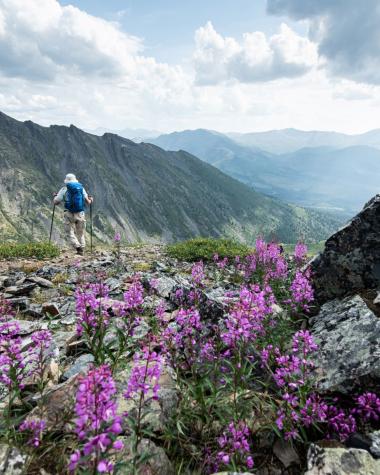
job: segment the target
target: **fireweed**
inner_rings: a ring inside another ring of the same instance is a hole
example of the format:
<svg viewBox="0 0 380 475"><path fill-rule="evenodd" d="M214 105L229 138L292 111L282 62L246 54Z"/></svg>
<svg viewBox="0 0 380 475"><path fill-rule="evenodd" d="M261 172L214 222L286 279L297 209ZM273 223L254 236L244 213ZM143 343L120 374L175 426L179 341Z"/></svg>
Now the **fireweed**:
<svg viewBox="0 0 380 475"><path fill-rule="evenodd" d="M125 352L133 351L135 345L134 338L135 332L141 323L141 318L142 306L144 299L143 294L144 290L138 276L136 276L128 289L123 295L123 301L113 303L111 310L115 318L113 318L113 329L117 342L116 346L111 339L108 345L104 345L104 349L111 363L111 368L114 371L120 362L123 361Z"/></svg>
<svg viewBox="0 0 380 475"><path fill-rule="evenodd" d="M153 338L147 346L143 348L141 352L136 353L133 360L133 365L124 396L128 400L133 400L136 405L136 414L132 413L127 415L129 425L132 429L133 445L132 463L133 465L133 473L136 473L137 467L142 460L146 458L146 454L139 454L138 451L141 441L146 431L143 425L143 420L149 410L147 406L151 400L158 400L159 396L158 392L160 388L159 381L161 374L163 361L161 356L157 352L152 349L154 342Z"/></svg>
<svg viewBox="0 0 380 475"><path fill-rule="evenodd" d="M77 324L77 336L83 336L91 353L92 353L97 364L104 363L105 359L103 348L104 341L110 321L110 315L105 303L107 301L109 290L107 286L102 283L85 283L78 286L75 293L76 302Z"/></svg>
<svg viewBox="0 0 380 475"><path fill-rule="evenodd" d="M10 434L18 423L19 416L13 410L13 406L16 399L20 400L24 409L31 409L24 399L23 394L26 384L35 384L39 393L39 403L42 403L42 398L47 381L46 376L47 362L51 355L50 348L52 337L50 332L46 330L39 331L34 333L31 338L31 345L26 349L24 349L22 339L18 335L21 331L18 323L9 319L12 313L8 311L0 320L0 382L7 388L8 396L8 402L5 412L6 433ZM37 430L37 423L24 422L19 429L22 431L28 429L34 432ZM38 439L40 439L45 422L41 420ZM37 435L34 435L32 445L37 446L36 439ZM7 309L3 304L2 309Z"/></svg>
<svg viewBox="0 0 380 475"><path fill-rule="evenodd" d="M120 259L121 255L121 235L119 232L115 232L114 238L115 252L117 258Z"/></svg>
<svg viewBox="0 0 380 475"><path fill-rule="evenodd" d="M110 452L122 450L123 446L122 440L117 440L117 436L122 432L121 417L117 416L116 391L116 385L112 377L110 369L107 365L102 365L97 368L93 367L86 376L82 376L79 380L76 397L75 410L76 415L75 430L80 446L70 457L69 469L70 473L113 473L114 465L109 459Z"/></svg>
<svg viewBox="0 0 380 475"><path fill-rule="evenodd" d="M30 435L27 444L34 447L39 447L41 443L43 437L43 433L46 427L46 423L43 419L35 418L33 419L29 419L25 421L19 426L19 430L23 432L28 432Z"/></svg>
<svg viewBox="0 0 380 475"><path fill-rule="evenodd" d="M240 422L237 424L231 422L223 433L218 439L218 443L220 450L217 454L216 468L230 469L234 470L245 467L247 469L252 469L254 465L253 458L251 454L250 439L250 433L249 429L244 422Z"/></svg>
<svg viewBox="0 0 380 475"><path fill-rule="evenodd" d="M279 245L259 239L251 255L228 262L216 258L212 264L196 263L191 270L191 288L178 288L170 300L178 305L178 310L169 316L162 300L156 309L150 310L148 322L151 329L146 336L137 338L136 331L143 318L147 321L146 304L151 304L152 296L144 302L144 288L136 275L120 301L110 300L107 287L102 283L81 282L76 293L78 320L77 334L82 336L95 359L95 364L85 377L80 378L75 408L78 448L71 456L70 471L80 473L112 473L114 452L123 448L118 438L123 428L130 437L132 449L132 472L138 473L139 464L147 459L139 449L142 438L152 436L147 417L154 399L159 397L159 382L164 362L175 370L178 402L163 434L155 434L155 439L163 444L171 460L204 473L212 473L218 469L252 471L254 452L256 465L261 464L260 453L255 447L263 437L272 439L276 437L300 443L325 437L346 440L351 433L371 424L377 427L380 416L380 397L372 392L355 395L352 399L322 398L316 389L313 377L317 346L308 330L299 330L300 322L311 307L314 298L309 272L304 266L307 254L306 246L298 244L292 258L287 260ZM45 358L48 352L43 334L35 335L25 360L17 323L10 309L0 300L0 381L14 397L21 397L27 383L35 384L36 373L43 377L42 365L37 365L32 354ZM222 273L229 282L223 308L219 309L218 319L209 320L206 283L215 272ZM125 398L133 403L133 409L121 419L116 414L116 389L112 374L120 364L128 365L133 354L132 369L123 389ZM46 422L41 418L24 419L19 429L28 436L28 445L42 448ZM156 284L151 282L151 294Z"/></svg>
<svg viewBox="0 0 380 475"><path fill-rule="evenodd" d="M143 287L139 280L135 279L123 296L123 301L110 301L108 287L102 283L90 283L79 285L76 291L77 334L84 337L90 352L92 353L97 364L104 364L107 359L111 360L114 370L122 355L128 349L135 330L140 322L138 317L143 301ZM116 338L107 337L113 334Z"/></svg>

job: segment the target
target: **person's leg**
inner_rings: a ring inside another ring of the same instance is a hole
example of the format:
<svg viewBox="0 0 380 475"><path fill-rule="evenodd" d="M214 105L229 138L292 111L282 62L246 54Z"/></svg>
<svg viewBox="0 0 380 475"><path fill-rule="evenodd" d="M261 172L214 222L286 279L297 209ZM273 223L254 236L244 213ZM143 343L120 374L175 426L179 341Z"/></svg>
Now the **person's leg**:
<svg viewBox="0 0 380 475"><path fill-rule="evenodd" d="M75 230L76 230L74 215L74 214L68 211L64 211L64 226L66 235L68 240L72 247L76 249L81 246L77 238Z"/></svg>
<svg viewBox="0 0 380 475"><path fill-rule="evenodd" d="M80 213L76 213L75 218L75 232L79 245L82 249L84 249L86 244L85 241L85 226L86 222L85 218L85 214L86 213L82 212Z"/></svg>

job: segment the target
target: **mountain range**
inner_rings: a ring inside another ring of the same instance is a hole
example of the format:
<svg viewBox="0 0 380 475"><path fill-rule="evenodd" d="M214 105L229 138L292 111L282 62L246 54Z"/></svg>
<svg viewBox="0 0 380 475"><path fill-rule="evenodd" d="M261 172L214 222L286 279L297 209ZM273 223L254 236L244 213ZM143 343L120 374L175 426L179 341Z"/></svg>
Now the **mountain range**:
<svg viewBox="0 0 380 475"><path fill-rule="evenodd" d="M349 215L357 212L367 200L379 191L380 161L380 130L375 130L362 135L352 136L331 132L306 132L291 130L241 135L234 139L229 136L213 131L198 129L162 135L149 141L168 150L185 150L233 177L263 193L300 206L334 210ZM256 138L261 140L250 141L250 145L242 145L243 139ZM297 147L301 147L289 153L284 150ZM273 153L273 150L282 150L282 153ZM313 148L304 144L314 144Z"/></svg>
<svg viewBox="0 0 380 475"><path fill-rule="evenodd" d="M380 149L380 129L375 129L362 134L350 135L341 133L326 131L304 131L291 128L287 129L248 133L231 133L227 135L238 143L246 146L259 148L271 153L280 154L294 152L302 148L326 147L343 148L354 146L368 146Z"/></svg>
<svg viewBox="0 0 380 475"><path fill-rule="evenodd" d="M75 173L88 191L95 197L93 214L94 230L97 239L104 240L111 238L117 229L130 241L173 241L199 235L208 236L231 236L251 243L259 234L269 238L274 236L285 242L294 242L301 237L307 240L317 241L326 237L343 221L328 213L305 209L279 201L257 192L187 152L168 152L152 144L139 144L110 133L99 136L87 133L74 126L57 126L43 127L30 121L20 122L0 112L0 224L1 240L28 240L38 237L47 237L50 225L52 194L61 187L63 178L67 172ZM57 212L54 239L61 239L61 215Z"/></svg>

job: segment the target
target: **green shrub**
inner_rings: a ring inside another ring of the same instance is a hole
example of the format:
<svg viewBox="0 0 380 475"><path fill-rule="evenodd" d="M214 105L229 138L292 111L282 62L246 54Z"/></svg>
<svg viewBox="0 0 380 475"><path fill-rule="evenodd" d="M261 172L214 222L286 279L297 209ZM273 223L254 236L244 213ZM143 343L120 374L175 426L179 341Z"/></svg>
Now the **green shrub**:
<svg viewBox="0 0 380 475"><path fill-rule="evenodd" d="M167 252L169 256L186 261L212 260L214 255L218 254L220 258L228 257L229 258L233 258L237 256L246 256L252 252L252 249L246 245L229 239L200 238L196 238L167 246Z"/></svg>
<svg viewBox="0 0 380 475"><path fill-rule="evenodd" d="M46 242L32 242L30 243L0 243L0 259L15 258L36 258L40 259L57 257L60 253L59 249L56 245Z"/></svg>

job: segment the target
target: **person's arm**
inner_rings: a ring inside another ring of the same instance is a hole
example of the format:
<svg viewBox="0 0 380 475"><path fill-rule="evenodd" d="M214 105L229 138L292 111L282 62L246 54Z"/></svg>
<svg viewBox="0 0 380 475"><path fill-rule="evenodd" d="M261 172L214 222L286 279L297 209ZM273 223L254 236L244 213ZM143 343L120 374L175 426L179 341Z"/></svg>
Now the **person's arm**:
<svg viewBox="0 0 380 475"><path fill-rule="evenodd" d="M83 187L83 193L85 201L89 206L93 201L93 197L88 195L85 189Z"/></svg>
<svg viewBox="0 0 380 475"><path fill-rule="evenodd" d="M60 204L64 199L66 191L66 187L62 187L58 193L54 195L53 202L56 205Z"/></svg>

